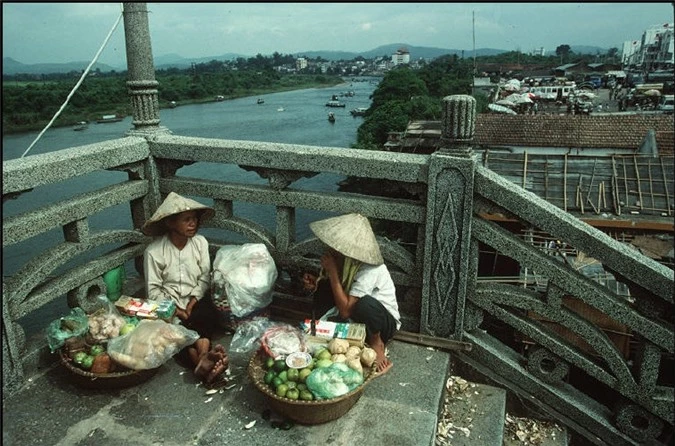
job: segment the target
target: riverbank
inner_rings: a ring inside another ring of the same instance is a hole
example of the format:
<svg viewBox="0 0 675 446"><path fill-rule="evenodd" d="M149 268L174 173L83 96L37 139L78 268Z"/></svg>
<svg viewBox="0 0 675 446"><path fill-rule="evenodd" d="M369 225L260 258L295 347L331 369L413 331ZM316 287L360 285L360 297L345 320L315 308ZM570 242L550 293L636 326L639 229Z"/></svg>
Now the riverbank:
<svg viewBox="0 0 675 446"><path fill-rule="evenodd" d="M301 83L290 85L276 85L268 87L252 88L245 91L238 92L222 95L223 100L231 100L249 97L254 98L268 94L316 88L330 88L349 83L344 78L339 81L327 83L324 81L308 81ZM103 114L115 114L121 117L131 116L131 107L125 99L125 102L110 105L111 112L100 113L98 112L85 112L82 117L67 122L57 119L50 128L61 128L75 126L81 121L86 121L90 123L95 123ZM3 119L2 135L10 135L36 131L38 132L45 128L51 118L42 120L37 122L24 125L13 124L10 120ZM198 98L186 99L181 99L176 102L176 106L208 103L216 101L213 95L206 95ZM160 100L159 105L160 109L174 108L169 101Z"/></svg>

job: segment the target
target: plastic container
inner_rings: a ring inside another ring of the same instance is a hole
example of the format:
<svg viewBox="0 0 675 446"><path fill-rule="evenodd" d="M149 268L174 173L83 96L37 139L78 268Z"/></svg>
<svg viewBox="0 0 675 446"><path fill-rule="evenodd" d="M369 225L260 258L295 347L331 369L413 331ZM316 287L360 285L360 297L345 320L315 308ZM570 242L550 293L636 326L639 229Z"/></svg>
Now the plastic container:
<svg viewBox="0 0 675 446"><path fill-rule="evenodd" d="M106 295L109 300L113 302L119 299L122 294L123 286L126 276L124 265L119 266L103 274L103 280L106 286Z"/></svg>

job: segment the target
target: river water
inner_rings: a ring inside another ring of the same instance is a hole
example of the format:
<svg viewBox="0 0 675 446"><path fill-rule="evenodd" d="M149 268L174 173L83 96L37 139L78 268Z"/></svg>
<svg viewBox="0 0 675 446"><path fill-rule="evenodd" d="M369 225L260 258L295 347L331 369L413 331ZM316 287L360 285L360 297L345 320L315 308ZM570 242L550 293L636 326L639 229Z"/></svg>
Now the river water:
<svg viewBox="0 0 675 446"><path fill-rule="evenodd" d="M161 109L160 114L161 126L168 128L174 135L239 140L246 140L347 148L356 142L356 132L364 118L351 116L350 109L370 106L370 97L380 78L345 79L345 83L332 87L297 90L202 104L180 105L173 109ZM132 117L126 117L123 121L103 124L91 123L85 131L74 131L69 127L48 129L26 156L34 155L124 137L126 132L132 128ZM4 216L15 215L58 199L63 199L93 189L126 180L126 173L105 171L51 186L48 194L41 193L27 199L9 200L3 204ZM3 250L3 276L11 275L23 266L34 254L63 241L62 230L53 230ZM197 163L178 170L180 175L210 179L227 177L231 181L253 184L267 184L256 173L244 170L235 165L227 166ZM89 223L92 230L103 229L129 228L131 219L128 205L120 205L91 217ZM270 230L274 228L275 216L273 207L235 203L235 215L253 220ZM3 161L20 157L33 142L39 132L3 136L2 155ZM297 180L292 187L322 191L334 191L344 177L333 174L321 174L314 177ZM332 215L326 213L298 210L296 221L298 229L297 238L309 236L308 222ZM339 95L353 90L354 96L339 96L340 101L347 105L343 108L331 108L324 105L335 94ZM236 243L246 242L232 233L225 241ZM328 121L328 112L333 112L336 118L334 124ZM205 227L201 232L208 238L214 232ZM257 104L257 98L263 98L264 104ZM222 241L222 230L218 238Z"/></svg>

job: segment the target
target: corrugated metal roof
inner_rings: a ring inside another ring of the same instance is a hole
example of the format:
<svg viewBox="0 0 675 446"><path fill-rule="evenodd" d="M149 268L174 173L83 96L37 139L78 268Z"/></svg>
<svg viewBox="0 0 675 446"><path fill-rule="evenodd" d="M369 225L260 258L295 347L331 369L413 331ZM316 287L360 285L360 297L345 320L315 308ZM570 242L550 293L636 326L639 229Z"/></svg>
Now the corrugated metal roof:
<svg viewBox="0 0 675 446"><path fill-rule="evenodd" d="M578 65L578 63L569 63L571 64L567 64L556 67L554 70L566 70L573 67Z"/></svg>

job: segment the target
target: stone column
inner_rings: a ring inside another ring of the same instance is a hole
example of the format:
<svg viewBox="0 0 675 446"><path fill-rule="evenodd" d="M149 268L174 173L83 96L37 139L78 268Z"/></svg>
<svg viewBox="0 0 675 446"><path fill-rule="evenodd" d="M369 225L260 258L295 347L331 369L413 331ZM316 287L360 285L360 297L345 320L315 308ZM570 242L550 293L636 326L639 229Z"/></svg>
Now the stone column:
<svg viewBox="0 0 675 446"><path fill-rule="evenodd" d="M157 88L159 84L155 78L154 66L149 29L147 3L123 3L125 36L128 72L127 84L133 110L133 122L134 128L129 131L127 135L140 136L146 136L152 133L160 132L169 133L166 128L160 127L158 93Z"/></svg>
<svg viewBox="0 0 675 446"><path fill-rule="evenodd" d="M462 336L464 307L468 281L476 279L468 276L471 254L471 222L473 211L473 185L475 162L471 145L475 127L475 99L467 95L454 95L443 98L442 131L440 150L431 155L429 173L422 296L421 333L460 340Z"/></svg>

